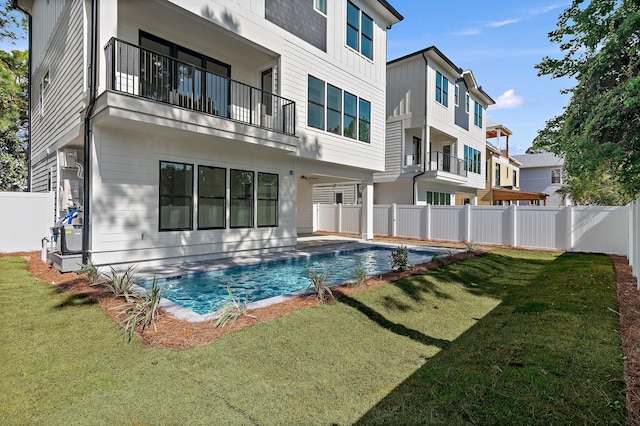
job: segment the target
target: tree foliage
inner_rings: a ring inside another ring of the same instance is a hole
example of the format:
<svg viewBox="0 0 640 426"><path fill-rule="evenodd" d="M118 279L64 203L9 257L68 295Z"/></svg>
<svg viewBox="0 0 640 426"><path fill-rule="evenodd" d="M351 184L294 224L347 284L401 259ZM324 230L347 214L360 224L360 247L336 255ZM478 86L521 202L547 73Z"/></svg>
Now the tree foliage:
<svg viewBox="0 0 640 426"><path fill-rule="evenodd" d="M615 199L621 204L640 196L640 0L573 0L572 5L559 16L557 29L549 33L550 41L559 45L564 55L561 59L546 57L536 67L541 75L575 78L576 85L566 91L573 95L562 114L548 121L535 140L533 150L543 149L565 157L565 169L569 176L569 190L573 200L592 203ZM612 190L620 193L615 197L610 197ZM604 197L594 197L598 192Z"/></svg>

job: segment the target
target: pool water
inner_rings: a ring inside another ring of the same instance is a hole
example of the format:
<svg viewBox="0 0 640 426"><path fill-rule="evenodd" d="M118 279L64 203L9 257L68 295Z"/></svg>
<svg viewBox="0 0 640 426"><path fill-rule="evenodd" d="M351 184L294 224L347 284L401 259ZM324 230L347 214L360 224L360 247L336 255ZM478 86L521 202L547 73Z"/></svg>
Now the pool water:
<svg viewBox="0 0 640 426"><path fill-rule="evenodd" d="M313 270L319 273L326 270L331 271L331 285L356 279L356 271L361 266L367 275L373 275L391 270L391 252L395 249L380 247L367 248L299 258L283 261L275 261L249 266L233 267L216 271L185 275L177 277L157 279L157 283L162 286L163 296L173 302L200 314L205 314L218 310L224 303L229 302L228 285L233 295L248 303L307 289L311 283L308 271ZM409 263L418 264L430 261L435 252L426 250L409 250ZM138 284L145 288L150 289L153 282L149 281Z"/></svg>

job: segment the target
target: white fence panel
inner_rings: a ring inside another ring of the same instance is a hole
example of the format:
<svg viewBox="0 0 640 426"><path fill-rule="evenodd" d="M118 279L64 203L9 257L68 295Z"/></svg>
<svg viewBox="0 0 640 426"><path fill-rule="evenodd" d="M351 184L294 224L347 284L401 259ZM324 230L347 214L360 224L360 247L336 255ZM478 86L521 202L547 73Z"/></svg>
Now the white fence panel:
<svg viewBox="0 0 640 426"><path fill-rule="evenodd" d="M638 282L637 285L640 290L640 278L638 272L640 268L640 204L640 200L637 200L628 205L629 209L629 216L628 220L630 231L628 253L630 265L632 266L633 273Z"/></svg>
<svg viewBox="0 0 640 426"><path fill-rule="evenodd" d="M476 243L506 245L510 244L512 240L512 231L509 207L499 206L471 206L471 241Z"/></svg>
<svg viewBox="0 0 640 426"><path fill-rule="evenodd" d="M55 197L53 192L46 193L0 192L0 252L34 251L42 249L42 238L51 236L50 228L54 225L54 215Z"/></svg>
<svg viewBox="0 0 640 426"><path fill-rule="evenodd" d="M424 218L424 214L425 206L396 205L396 220L397 236L402 237L417 238L421 238L421 230L425 221Z"/></svg>
<svg viewBox="0 0 640 426"><path fill-rule="evenodd" d="M375 205L374 208L373 221L374 219L374 235L385 236L392 236L393 224L391 223L392 217L392 205Z"/></svg>
<svg viewBox="0 0 640 426"><path fill-rule="evenodd" d="M464 218L465 216L464 207L456 206L431 206L431 216L430 231L431 239L435 240L458 241L463 241L465 229Z"/></svg>
<svg viewBox="0 0 640 426"><path fill-rule="evenodd" d="M318 230L322 231L333 232L338 232L339 221L338 218L338 206L329 204L318 204Z"/></svg>
<svg viewBox="0 0 640 426"><path fill-rule="evenodd" d="M567 232L568 216L570 208L534 206L518 206L516 216L516 244L521 247L566 250L567 248Z"/></svg>
<svg viewBox="0 0 640 426"><path fill-rule="evenodd" d="M573 207L573 214L571 234L572 242L572 251L591 252L601 252L626 256L628 253L628 242L630 237L628 216L630 207L628 206L620 207Z"/></svg>
<svg viewBox="0 0 640 426"><path fill-rule="evenodd" d="M341 232L356 234L360 234L361 206L359 205L346 205L342 204L341 207L342 211L341 215L342 219L341 228Z"/></svg>

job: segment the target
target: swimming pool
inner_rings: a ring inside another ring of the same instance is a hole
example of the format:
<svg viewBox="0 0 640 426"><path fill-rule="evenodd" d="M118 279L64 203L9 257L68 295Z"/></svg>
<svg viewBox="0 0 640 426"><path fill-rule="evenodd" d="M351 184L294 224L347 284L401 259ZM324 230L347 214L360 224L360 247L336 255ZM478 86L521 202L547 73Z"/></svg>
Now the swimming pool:
<svg viewBox="0 0 640 426"><path fill-rule="evenodd" d="M229 286L234 297L238 297L250 303L307 289L310 283L309 270L320 272L329 269L332 275L331 284L336 284L350 280L355 280L357 268L362 267L367 275L375 275L391 270L391 253L395 248L373 246L369 248L336 251L331 253L263 263L254 265L234 267L214 271L156 279L163 289L163 297L198 314L206 314L216 310L229 300L227 286ZM413 265L430 261L436 251L416 248L409 250L409 260ZM151 289L152 281L137 283L144 288Z"/></svg>

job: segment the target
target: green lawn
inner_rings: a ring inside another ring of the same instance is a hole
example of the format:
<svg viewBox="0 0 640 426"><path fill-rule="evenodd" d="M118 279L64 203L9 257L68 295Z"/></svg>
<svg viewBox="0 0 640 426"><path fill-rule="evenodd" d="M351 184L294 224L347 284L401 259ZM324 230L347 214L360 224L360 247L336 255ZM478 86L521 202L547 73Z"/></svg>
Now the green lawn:
<svg viewBox="0 0 640 426"><path fill-rule="evenodd" d="M113 320L87 298L58 293L53 286L31 279L21 258L0 258L0 400L0 418L3 424L375 424L624 424L623 369L613 266L607 256L496 250L491 253L386 286L301 311L223 337L203 347L182 351L150 349L136 340L128 345Z"/></svg>

